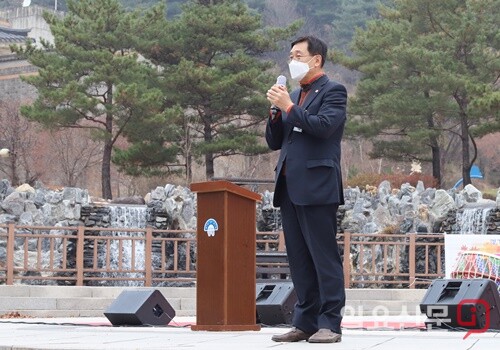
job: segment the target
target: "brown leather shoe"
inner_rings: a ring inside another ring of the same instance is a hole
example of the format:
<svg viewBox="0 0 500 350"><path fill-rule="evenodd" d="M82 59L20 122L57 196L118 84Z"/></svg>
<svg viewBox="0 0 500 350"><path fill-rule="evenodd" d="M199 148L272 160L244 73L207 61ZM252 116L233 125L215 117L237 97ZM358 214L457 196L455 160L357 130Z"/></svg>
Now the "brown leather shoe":
<svg viewBox="0 0 500 350"><path fill-rule="evenodd" d="M273 335L271 339L276 342L296 342L304 340L308 340L308 339L311 335L311 334L306 333L299 329L295 327L293 327L289 332L279 335Z"/></svg>
<svg viewBox="0 0 500 350"><path fill-rule="evenodd" d="M311 343L336 343L341 341L341 334L338 334L330 330L331 329L327 329L321 328L323 329L319 329L316 333L309 337L308 342Z"/></svg>

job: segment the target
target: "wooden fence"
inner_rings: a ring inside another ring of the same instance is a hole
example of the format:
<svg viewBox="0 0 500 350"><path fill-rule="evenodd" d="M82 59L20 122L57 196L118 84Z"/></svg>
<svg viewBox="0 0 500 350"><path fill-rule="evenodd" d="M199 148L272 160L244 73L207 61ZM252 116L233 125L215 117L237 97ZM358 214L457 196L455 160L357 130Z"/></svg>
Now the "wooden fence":
<svg viewBox="0 0 500 350"><path fill-rule="evenodd" d="M196 231L110 228L25 226L10 224L0 226L0 284L19 284L90 285L134 285L143 286L192 285L196 279ZM440 234L409 234L403 235L361 234L339 233L339 246L344 262L345 286L353 288L393 288L397 287L424 288L434 279L444 277L444 237ZM284 252L285 247L282 232L256 232L256 251L267 251Z"/></svg>

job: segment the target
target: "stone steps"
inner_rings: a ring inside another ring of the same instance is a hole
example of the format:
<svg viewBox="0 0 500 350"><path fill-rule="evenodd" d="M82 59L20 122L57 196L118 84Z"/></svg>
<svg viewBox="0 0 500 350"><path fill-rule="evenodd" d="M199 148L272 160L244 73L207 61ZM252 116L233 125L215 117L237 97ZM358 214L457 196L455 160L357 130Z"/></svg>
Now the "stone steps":
<svg viewBox="0 0 500 350"><path fill-rule="evenodd" d="M346 292L346 302L345 315L356 316L374 316L421 315L419 306L426 292L426 289L348 289Z"/></svg>
<svg viewBox="0 0 500 350"><path fill-rule="evenodd" d="M18 312L22 315L37 317L104 317L103 313L125 288L129 290L142 289L138 287L83 287L15 285L13 286L0 286L0 315L12 312ZM146 289L158 289L175 310L177 316L195 316L196 303L195 302L196 292L194 288L159 287Z"/></svg>
<svg viewBox="0 0 500 350"><path fill-rule="evenodd" d="M103 313L107 308L118 296L124 289L158 289L175 310L177 316L196 316L196 289L184 287L167 287L151 288L129 287L85 287L16 285L10 286L0 285L0 315L12 312L18 312L22 315L34 317L104 317ZM367 289L347 289L346 316L420 315L419 304L423 298L426 290Z"/></svg>

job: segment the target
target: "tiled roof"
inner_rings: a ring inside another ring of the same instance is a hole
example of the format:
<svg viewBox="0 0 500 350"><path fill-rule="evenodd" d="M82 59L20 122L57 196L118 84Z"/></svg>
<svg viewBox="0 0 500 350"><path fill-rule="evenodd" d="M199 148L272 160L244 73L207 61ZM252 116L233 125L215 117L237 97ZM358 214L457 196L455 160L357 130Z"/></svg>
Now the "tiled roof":
<svg viewBox="0 0 500 350"><path fill-rule="evenodd" d="M31 30L29 29L14 29L0 26L0 43L23 43L26 41L28 32Z"/></svg>

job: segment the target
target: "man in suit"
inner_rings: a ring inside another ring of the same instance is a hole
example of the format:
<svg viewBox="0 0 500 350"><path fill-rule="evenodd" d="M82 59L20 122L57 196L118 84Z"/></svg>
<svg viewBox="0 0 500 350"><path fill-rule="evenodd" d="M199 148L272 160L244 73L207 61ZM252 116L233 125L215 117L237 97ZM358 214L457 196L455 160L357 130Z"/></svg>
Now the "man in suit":
<svg viewBox="0 0 500 350"><path fill-rule="evenodd" d="M273 105L266 129L266 140L271 150L281 150L276 170L273 204L281 209L284 234L291 275L298 301L295 306L292 329L287 333L273 336L272 340L279 342L292 342L307 340L311 343L329 343L341 341L341 328L342 310L345 305L345 293L342 261L338 250L336 238L336 213L339 205L344 203L340 164L342 136L346 119L347 92L344 86L328 79L323 69L327 52L327 45L321 40L310 35L296 40L291 44L289 68L291 77L300 82L301 88L289 94L285 86L275 85L267 91L267 98Z"/></svg>

